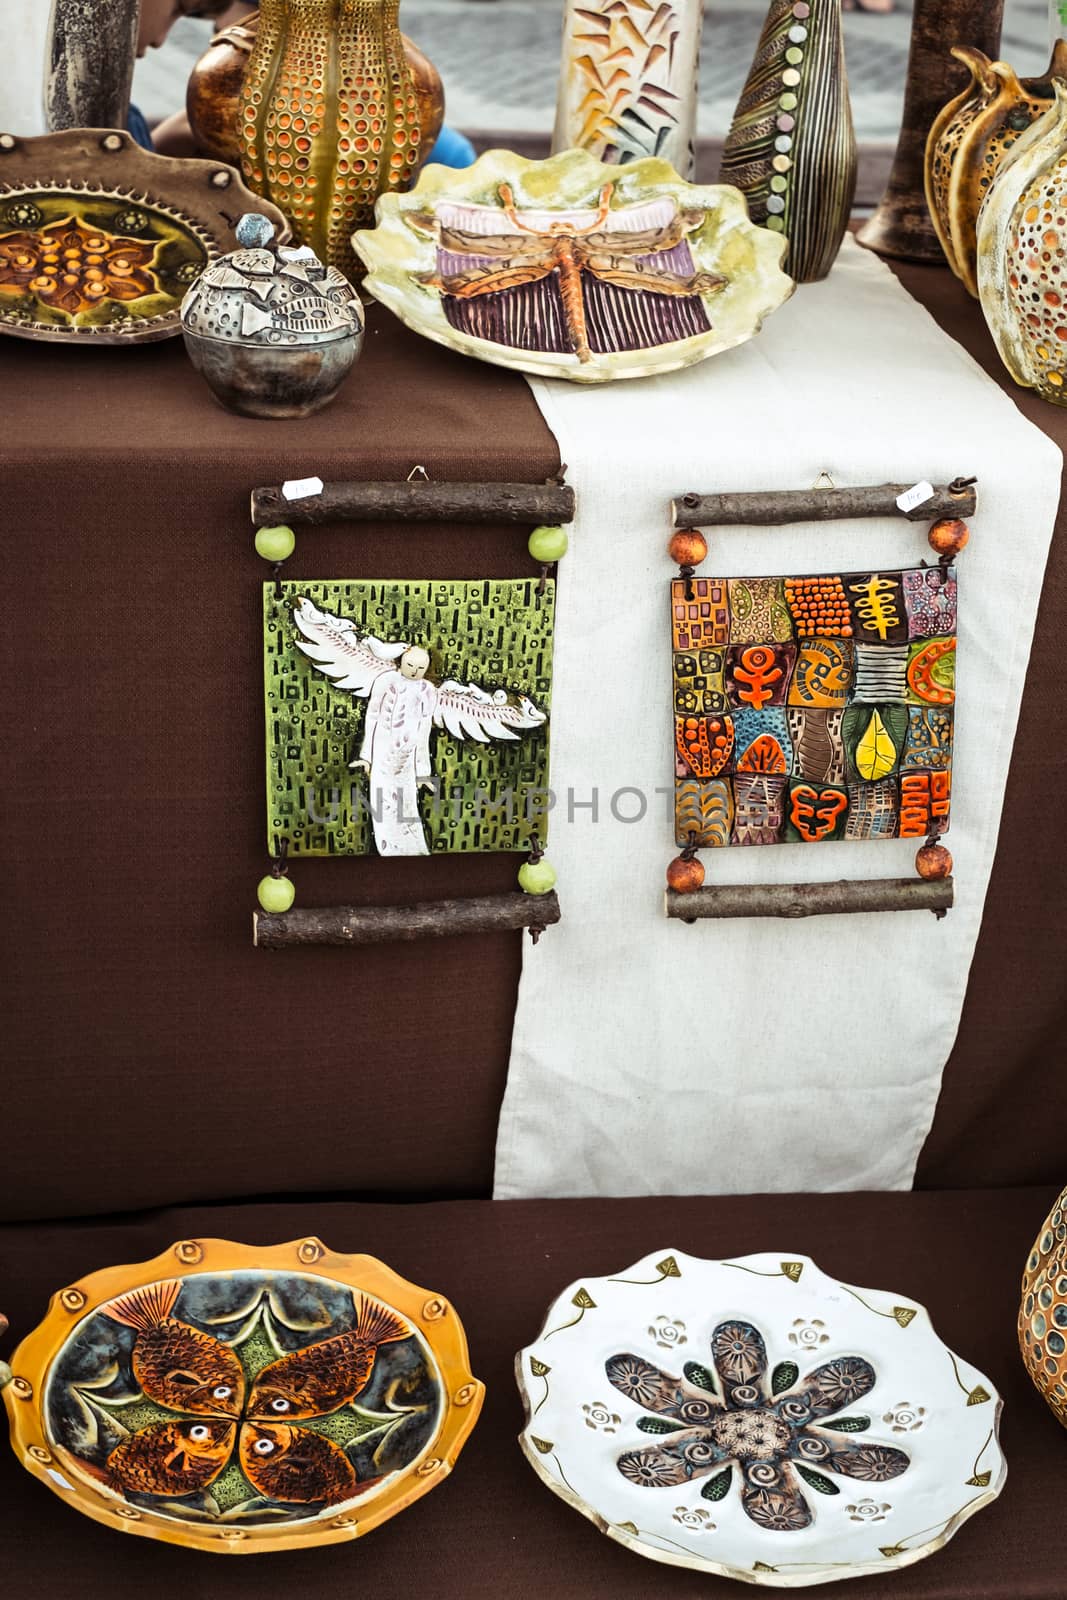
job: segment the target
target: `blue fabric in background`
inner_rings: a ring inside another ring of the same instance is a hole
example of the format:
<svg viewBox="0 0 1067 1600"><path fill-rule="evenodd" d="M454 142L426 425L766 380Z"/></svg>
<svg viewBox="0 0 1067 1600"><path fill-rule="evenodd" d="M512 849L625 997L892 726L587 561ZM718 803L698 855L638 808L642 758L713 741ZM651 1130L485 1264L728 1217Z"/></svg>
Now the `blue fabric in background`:
<svg viewBox="0 0 1067 1600"><path fill-rule="evenodd" d="M442 130L427 160L453 168L463 168L471 166L476 158L476 153L469 139L461 133L446 126ZM152 137L146 120L139 108L131 104L128 115L127 129L138 144L150 151L154 148Z"/></svg>

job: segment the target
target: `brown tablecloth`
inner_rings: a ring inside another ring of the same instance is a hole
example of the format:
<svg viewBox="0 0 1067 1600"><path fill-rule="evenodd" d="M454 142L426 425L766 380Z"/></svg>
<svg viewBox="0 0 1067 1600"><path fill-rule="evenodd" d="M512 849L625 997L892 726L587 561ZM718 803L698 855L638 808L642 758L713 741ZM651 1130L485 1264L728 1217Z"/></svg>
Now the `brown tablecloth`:
<svg viewBox="0 0 1067 1600"><path fill-rule="evenodd" d="M289 476L402 478L419 462L435 477L543 480L558 468L556 448L522 379L419 341L382 310L372 310L366 352L336 404L302 423L254 423L219 410L175 343L112 352L0 340L4 425L4 678L6 682L3 965L7 982L5 1121L0 1216L65 1216L271 1193L470 1196L488 1193L519 966L519 934L342 950L254 951L250 927L256 882L265 870L259 589L267 570L252 552L248 491ZM1065 789L1067 746L1057 730L1067 612L1067 544L1063 511L1050 559L995 868L959 1036L918 1178L925 1186L1047 1183L1063 1178L1067 1116L1062 908L1067 898L1067 860L1047 809ZM365 526L301 531L291 576L509 576L531 572L524 529ZM297 862L293 875L302 904L406 900L507 889L515 882L512 856ZM1001 374L976 306L946 270L905 268L901 278L994 373ZM1017 394L1038 425L1067 442L1067 412ZM979 527L1003 547L1006 602L1010 604L1012 529Z"/></svg>
<svg viewBox="0 0 1067 1600"><path fill-rule="evenodd" d="M1063 1511L1067 1472L1067 1437L1029 1382L1015 1348L1015 1323L1021 1267L1054 1197L1050 1190L616 1201L458 1202L427 1205L281 1204L171 1210L147 1218L0 1229L0 1286L15 1324L25 1331L43 1314L48 1293L105 1264L146 1259L180 1238L219 1236L266 1244L316 1234L335 1250L376 1253L418 1284L447 1293L468 1329L473 1371L488 1384L484 1412L451 1478L419 1503L352 1546L254 1557L213 1556L126 1537L77 1515L0 1450L0 1566L11 1600L115 1600L116 1594L165 1600L255 1600L351 1593L386 1600L425 1595L451 1600L723 1600L742 1592L731 1582L652 1563L610 1541L541 1485L514 1442L524 1420L512 1370L513 1353L536 1336L551 1299L578 1276L617 1273L649 1251L676 1249L711 1258L768 1250L811 1254L825 1270L847 1282L888 1289L926 1305L942 1339L991 1378L1005 1400L1002 1441L1010 1468L1004 1494L965 1525L947 1548L911 1568L847 1585L818 1585L802 1593L848 1600L1061 1600L1063 1593Z"/></svg>

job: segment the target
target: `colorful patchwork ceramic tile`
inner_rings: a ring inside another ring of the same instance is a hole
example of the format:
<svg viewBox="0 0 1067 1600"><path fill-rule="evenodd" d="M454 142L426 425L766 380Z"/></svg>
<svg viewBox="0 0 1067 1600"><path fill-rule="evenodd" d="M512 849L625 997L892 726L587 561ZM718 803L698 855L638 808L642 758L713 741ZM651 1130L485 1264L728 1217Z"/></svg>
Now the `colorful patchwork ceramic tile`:
<svg viewBox="0 0 1067 1600"><path fill-rule="evenodd" d="M554 588L550 581L542 595L537 580L472 582L339 580L264 585L264 623L269 841L284 838L290 855L398 855L528 849L533 836L545 837Z"/></svg>
<svg viewBox="0 0 1067 1600"><path fill-rule="evenodd" d="M914 837L945 833L949 820L954 715L957 576L953 568L921 567L908 570L757 579L685 578L672 582L673 695L676 735L676 837L679 844L748 845Z"/></svg>

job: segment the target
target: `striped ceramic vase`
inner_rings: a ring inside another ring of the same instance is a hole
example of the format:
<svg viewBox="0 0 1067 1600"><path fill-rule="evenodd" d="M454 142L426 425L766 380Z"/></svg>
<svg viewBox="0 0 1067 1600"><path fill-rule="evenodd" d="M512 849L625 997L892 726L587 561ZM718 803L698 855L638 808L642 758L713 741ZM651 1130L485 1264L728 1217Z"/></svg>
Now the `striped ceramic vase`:
<svg viewBox="0 0 1067 1600"><path fill-rule="evenodd" d="M753 220L789 237L789 249L784 268L799 282L824 278L834 261L850 217L856 179L856 148L846 76L840 0L772 0L759 45L726 142L721 177L745 192Z"/></svg>

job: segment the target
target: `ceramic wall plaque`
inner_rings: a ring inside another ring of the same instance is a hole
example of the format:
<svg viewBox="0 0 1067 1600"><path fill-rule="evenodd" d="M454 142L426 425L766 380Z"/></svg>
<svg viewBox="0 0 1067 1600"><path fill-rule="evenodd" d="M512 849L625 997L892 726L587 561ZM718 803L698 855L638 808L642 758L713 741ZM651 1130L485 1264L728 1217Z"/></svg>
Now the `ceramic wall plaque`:
<svg viewBox="0 0 1067 1600"><path fill-rule="evenodd" d="M368 267L365 287L416 331L477 358L531 373L589 382L652 374L692 364L754 336L764 318L790 295L793 285L780 268L785 241L749 221L743 197L733 188L688 186L664 161L648 158L617 168L576 149L537 163L504 151L490 151L464 172L431 165L411 194L382 196L377 208L377 228L356 234L354 245Z"/></svg>
<svg viewBox="0 0 1067 1600"><path fill-rule="evenodd" d="M1018 1328L1020 1347L1025 1365L1034 1383L1060 1422L1067 1426L1067 1192L1066 1188L1058 1199L1035 1242L1024 1272Z"/></svg>
<svg viewBox="0 0 1067 1600"><path fill-rule="evenodd" d="M721 174L724 181L734 183L746 194L753 219L786 236L790 242L784 268L799 282L821 279L832 267L849 221L857 176L857 155L845 64L840 0L772 0L750 73L734 115L725 146Z"/></svg>
<svg viewBox="0 0 1067 1600"><path fill-rule="evenodd" d="M696 848L861 839L922 838L947 831L950 820L958 576L954 567L926 566L898 571L855 571L781 578L676 578L671 582L676 842Z"/></svg>
<svg viewBox="0 0 1067 1600"><path fill-rule="evenodd" d="M16 1349L4 1393L15 1451L26 1467L71 1506L117 1529L218 1553L294 1549L355 1538L410 1504L447 1475L478 1416L484 1389L469 1373L465 1336L454 1310L442 1297L412 1285L370 1256L340 1256L310 1238L262 1249L215 1240L184 1240L149 1263L94 1273L54 1295L45 1319Z"/></svg>
<svg viewBox="0 0 1067 1600"><path fill-rule="evenodd" d="M516 1373L528 1417L520 1445L541 1480L610 1537L653 1560L768 1586L794 1587L851 1577L876 1576L917 1561L942 1547L969 1517L998 1496L1007 1474L997 1437L1001 1404L989 1381L939 1340L924 1309L907 1296L857 1289L827 1276L807 1257L768 1253L713 1263L670 1250L655 1252L613 1276L583 1278L563 1291L548 1312L541 1334L516 1357Z"/></svg>
<svg viewBox="0 0 1067 1600"><path fill-rule="evenodd" d="M142 150L125 132L82 129L31 139L0 132L0 332L18 337L79 343L126 344L159 340L179 333L181 300L207 265L231 248L232 220L257 204L232 169L211 162L164 158ZM289 231L280 213L268 206L268 215L283 240Z"/></svg>
<svg viewBox="0 0 1067 1600"><path fill-rule="evenodd" d="M264 585L268 822L268 845L284 837L290 855L401 855L498 850L525 851L545 835L554 584L532 579L472 582L308 581Z"/></svg>
<svg viewBox="0 0 1067 1600"><path fill-rule="evenodd" d="M652 6L645 0L623 0L585 5L576 0L566 0L559 89L552 151L582 148L603 162L620 164L649 155L666 160L687 178L694 172L698 66L704 0L667 0Z"/></svg>

